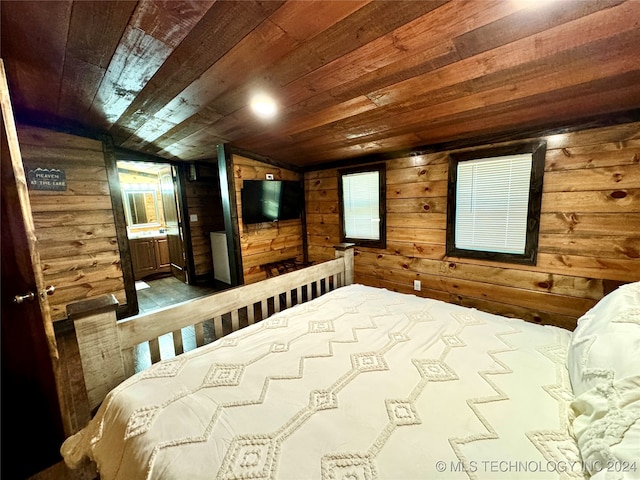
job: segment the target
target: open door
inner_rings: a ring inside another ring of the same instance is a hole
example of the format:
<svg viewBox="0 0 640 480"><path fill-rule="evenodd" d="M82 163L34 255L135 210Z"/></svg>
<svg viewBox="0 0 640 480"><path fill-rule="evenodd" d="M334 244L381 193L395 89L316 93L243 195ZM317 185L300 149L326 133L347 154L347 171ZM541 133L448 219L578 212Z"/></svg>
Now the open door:
<svg viewBox="0 0 640 480"><path fill-rule="evenodd" d="M2 177L1 204L2 225L1 234L1 272L2 276L1 321L1 382L2 386L1 419L2 424L1 469L2 478L24 479L60 461L59 448L65 437L61 413L61 397L57 388L58 354L47 295L53 293L53 288L45 286L38 252L26 181L6 80L4 65L0 59L0 95L2 115L2 128L1 173Z"/></svg>
<svg viewBox="0 0 640 480"><path fill-rule="evenodd" d="M164 174L160 178L162 197L162 205L165 217L166 232L169 250L170 261L172 274L183 282L188 284L188 278L186 264L186 257L184 249L183 234L183 223L177 203L177 193L175 173L175 167L172 167L172 175Z"/></svg>

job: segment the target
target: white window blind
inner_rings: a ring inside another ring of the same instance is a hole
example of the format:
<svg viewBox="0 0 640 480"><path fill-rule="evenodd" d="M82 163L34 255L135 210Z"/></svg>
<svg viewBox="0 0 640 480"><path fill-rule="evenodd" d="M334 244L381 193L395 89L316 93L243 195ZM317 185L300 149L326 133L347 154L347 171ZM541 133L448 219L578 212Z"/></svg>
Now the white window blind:
<svg viewBox="0 0 640 480"><path fill-rule="evenodd" d="M455 232L455 248L492 252L521 254L525 251L532 157L530 153L516 155L470 160L458 163L457 170L457 178Z"/></svg>
<svg viewBox="0 0 640 480"><path fill-rule="evenodd" d="M380 240L379 190L380 176L378 171L366 172L342 175L344 221L345 237L354 239Z"/></svg>

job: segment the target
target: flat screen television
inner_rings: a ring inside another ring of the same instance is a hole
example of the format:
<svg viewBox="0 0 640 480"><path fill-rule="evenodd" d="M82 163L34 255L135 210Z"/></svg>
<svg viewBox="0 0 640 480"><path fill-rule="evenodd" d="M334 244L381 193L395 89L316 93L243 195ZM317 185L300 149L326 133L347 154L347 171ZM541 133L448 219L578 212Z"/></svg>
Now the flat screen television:
<svg viewBox="0 0 640 480"><path fill-rule="evenodd" d="M259 180L244 180L241 192L242 218L244 224L254 224L299 218L304 200L302 188L300 182L295 181Z"/></svg>

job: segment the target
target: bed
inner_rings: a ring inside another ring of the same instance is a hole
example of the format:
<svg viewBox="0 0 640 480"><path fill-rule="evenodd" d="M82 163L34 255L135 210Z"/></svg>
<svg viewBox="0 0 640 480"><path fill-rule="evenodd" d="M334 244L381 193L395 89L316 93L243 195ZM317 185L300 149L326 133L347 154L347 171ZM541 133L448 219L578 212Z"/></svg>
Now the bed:
<svg viewBox="0 0 640 480"><path fill-rule="evenodd" d="M298 302L194 350L159 361L123 381L108 392L88 426L66 440L61 449L66 464L73 468L87 458L96 463L101 479L147 479L458 479L640 478L640 282L620 287L581 318L576 332L524 322L434 300L351 283L348 271L344 277L332 272L324 287L307 288L322 295L300 295ZM352 261L348 256L340 268Z"/></svg>

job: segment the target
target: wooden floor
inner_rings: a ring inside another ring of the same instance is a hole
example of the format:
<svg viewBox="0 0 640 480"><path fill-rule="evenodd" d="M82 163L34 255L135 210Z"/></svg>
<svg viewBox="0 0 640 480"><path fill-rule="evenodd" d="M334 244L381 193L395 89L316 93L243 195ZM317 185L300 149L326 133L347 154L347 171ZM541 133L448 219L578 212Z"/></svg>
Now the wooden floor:
<svg viewBox="0 0 640 480"><path fill-rule="evenodd" d="M139 309L140 314L146 313L181 302L213 293L223 289L211 281L202 282L195 285L187 285L171 275L165 277L153 279L145 279L144 282L150 287L137 290Z"/></svg>

